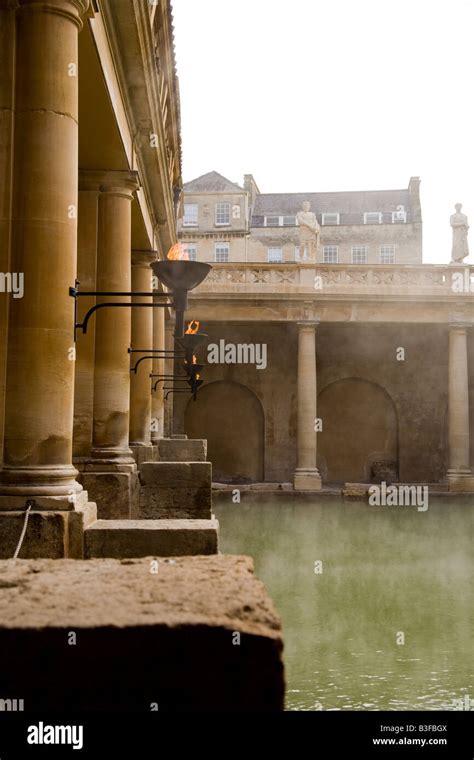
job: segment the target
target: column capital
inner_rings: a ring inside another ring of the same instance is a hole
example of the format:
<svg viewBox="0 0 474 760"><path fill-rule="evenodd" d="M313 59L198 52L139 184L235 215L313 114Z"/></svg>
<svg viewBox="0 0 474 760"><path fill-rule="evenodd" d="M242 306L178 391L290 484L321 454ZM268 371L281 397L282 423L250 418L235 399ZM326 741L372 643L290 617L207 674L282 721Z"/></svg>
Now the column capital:
<svg viewBox="0 0 474 760"><path fill-rule="evenodd" d="M461 334L467 334L467 330L471 328L472 326L471 324L465 323L451 323L450 325L449 323L449 328L450 332L458 332Z"/></svg>
<svg viewBox="0 0 474 760"><path fill-rule="evenodd" d="M306 320L304 321L297 321L297 325L300 332L305 331L314 332L320 324L320 322L316 320Z"/></svg>
<svg viewBox="0 0 474 760"><path fill-rule="evenodd" d="M140 182L138 172L134 171L128 171L112 170L108 171L88 170L81 170L79 174L79 190L92 190L97 189L102 193L106 194L117 195L131 199L133 198L133 194L140 186Z"/></svg>
<svg viewBox="0 0 474 760"><path fill-rule="evenodd" d="M49 13L59 15L66 18L75 23L79 30L83 27L82 17L88 12L90 0L47 0L46 2L39 0L18 0L18 11L30 11L38 13Z"/></svg>
<svg viewBox="0 0 474 760"><path fill-rule="evenodd" d="M149 267L151 263L157 260L158 256L157 251L151 250L132 250L131 256L132 266L141 267Z"/></svg>

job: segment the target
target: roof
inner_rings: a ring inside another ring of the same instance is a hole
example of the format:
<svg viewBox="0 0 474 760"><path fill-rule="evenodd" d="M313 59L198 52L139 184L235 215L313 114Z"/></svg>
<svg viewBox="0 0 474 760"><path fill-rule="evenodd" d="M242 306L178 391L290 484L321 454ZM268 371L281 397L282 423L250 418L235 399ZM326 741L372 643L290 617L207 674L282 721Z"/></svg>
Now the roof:
<svg viewBox="0 0 474 760"><path fill-rule="evenodd" d="M215 171L211 171L187 183L185 183L183 188L184 192L194 193L205 192L226 192L231 193L240 192L240 193L244 192L243 188L227 179L222 175Z"/></svg>
<svg viewBox="0 0 474 760"><path fill-rule="evenodd" d="M390 214L397 210L397 206L402 205L407 213L407 221L411 220L411 203L410 194L408 188L398 190L364 191L329 192L323 193L299 193L261 194L256 197L253 213L252 224L256 226L263 222L263 217L270 215L283 215L294 216L300 211L304 201L308 201L311 206L311 210L318 215L325 213L340 213L340 224L358 224L364 212L379 212Z"/></svg>

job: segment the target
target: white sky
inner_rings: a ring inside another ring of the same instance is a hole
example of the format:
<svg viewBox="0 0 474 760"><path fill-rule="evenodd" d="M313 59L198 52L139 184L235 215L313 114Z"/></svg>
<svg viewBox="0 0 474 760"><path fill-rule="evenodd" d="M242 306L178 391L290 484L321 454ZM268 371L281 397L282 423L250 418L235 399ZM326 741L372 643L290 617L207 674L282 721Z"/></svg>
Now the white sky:
<svg viewBox="0 0 474 760"><path fill-rule="evenodd" d="M310 192L407 188L410 176L420 176L424 232L424 262L449 263L451 247L450 217L456 202L460 202L471 223L470 249L474 250L474 0L264 0L173 0L177 58L181 92L184 175L185 182L213 169L241 185L244 173L253 173L261 192Z"/></svg>

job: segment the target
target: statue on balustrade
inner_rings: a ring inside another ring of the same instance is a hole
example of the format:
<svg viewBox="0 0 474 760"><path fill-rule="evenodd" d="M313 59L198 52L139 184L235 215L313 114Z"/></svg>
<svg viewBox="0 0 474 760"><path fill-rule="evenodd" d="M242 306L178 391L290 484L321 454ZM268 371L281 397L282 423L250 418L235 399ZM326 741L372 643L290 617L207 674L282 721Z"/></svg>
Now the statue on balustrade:
<svg viewBox="0 0 474 760"><path fill-rule="evenodd" d="M462 263L463 259L469 255L468 242L468 234L469 226L467 216L461 212L462 204L457 203L455 206L456 213L451 216L450 221L451 226L453 229L453 235L452 256L451 263Z"/></svg>
<svg viewBox="0 0 474 760"><path fill-rule="evenodd" d="M299 226L299 236L300 248L299 257L301 261L316 261L319 245L320 234L321 230L315 213L311 212L309 201L304 201L302 205L302 210L297 215L297 219Z"/></svg>

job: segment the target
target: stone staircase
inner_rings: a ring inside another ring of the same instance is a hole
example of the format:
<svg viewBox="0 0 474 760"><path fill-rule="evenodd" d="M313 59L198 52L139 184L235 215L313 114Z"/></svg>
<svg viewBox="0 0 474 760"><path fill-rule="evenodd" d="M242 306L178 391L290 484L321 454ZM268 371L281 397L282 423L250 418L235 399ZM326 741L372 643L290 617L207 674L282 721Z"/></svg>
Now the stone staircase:
<svg viewBox="0 0 474 760"><path fill-rule="evenodd" d="M163 520L98 520L86 529L84 536L85 546L85 559L104 558L137 558L150 556L159 557L218 554L218 536L219 524L215 519L201 520Z"/></svg>
<svg viewBox="0 0 474 760"><path fill-rule="evenodd" d="M212 464L206 461L206 441L164 439L158 447L158 461L140 463L140 491L137 512L131 519L99 519L88 526L84 532L84 555L86 559L105 558L136 558L149 556L160 557L218 554L219 523L212 515ZM184 456L193 457L194 461L184 460Z"/></svg>

